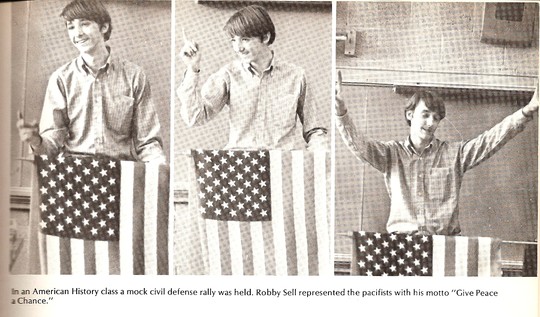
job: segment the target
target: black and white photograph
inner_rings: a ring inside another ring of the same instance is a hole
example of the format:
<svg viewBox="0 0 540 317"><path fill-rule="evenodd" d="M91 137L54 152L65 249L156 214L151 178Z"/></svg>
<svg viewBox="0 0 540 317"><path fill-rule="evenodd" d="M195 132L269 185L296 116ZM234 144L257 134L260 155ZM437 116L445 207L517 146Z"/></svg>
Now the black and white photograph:
<svg viewBox="0 0 540 317"><path fill-rule="evenodd" d="M175 19L176 35L175 65L176 101L174 127L174 208L175 216L174 239L174 269L176 274L245 275L333 275L331 255L332 240L330 194L330 110L332 91L331 70L332 2L307 3L200 1L177 3Z"/></svg>
<svg viewBox="0 0 540 317"><path fill-rule="evenodd" d="M343 266L340 274L414 276L536 276L538 169L538 124L536 114L538 110L538 5L533 3L424 3L418 2L382 3L337 2L336 89L336 159L336 258Z"/></svg>
<svg viewBox="0 0 540 317"><path fill-rule="evenodd" d="M13 47L12 76L12 94L11 169L10 272L16 274L168 274L169 148L170 80L170 39L171 3L166 1L118 1L75 0L18 2L11 4L14 22L13 35L18 39ZM139 31L133 32L135 25Z"/></svg>

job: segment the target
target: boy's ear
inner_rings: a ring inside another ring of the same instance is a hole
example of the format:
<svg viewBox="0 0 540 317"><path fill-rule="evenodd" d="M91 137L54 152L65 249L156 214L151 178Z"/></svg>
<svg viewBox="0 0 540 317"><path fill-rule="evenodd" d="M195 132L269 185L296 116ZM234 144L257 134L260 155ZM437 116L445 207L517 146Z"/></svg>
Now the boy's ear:
<svg viewBox="0 0 540 317"><path fill-rule="evenodd" d="M108 31L110 26L109 23L103 23L103 25L102 25L100 30L102 34L108 33L106 32Z"/></svg>
<svg viewBox="0 0 540 317"><path fill-rule="evenodd" d="M408 120L412 120L413 116L413 111L411 110L407 110L406 113L406 117Z"/></svg>
<svg viewBox="0 0 540 317"><path fill-rule="evenodd" d="M263 37L263 43L267 45L269 45L270 38L271 36L270 32L266 33Z"/></svg>

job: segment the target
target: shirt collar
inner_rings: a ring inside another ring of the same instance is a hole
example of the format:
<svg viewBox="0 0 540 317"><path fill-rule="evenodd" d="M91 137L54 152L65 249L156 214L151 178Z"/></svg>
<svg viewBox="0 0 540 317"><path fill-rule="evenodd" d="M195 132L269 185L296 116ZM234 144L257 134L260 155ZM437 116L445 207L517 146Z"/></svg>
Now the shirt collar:
<svg viewBox="0 0 540 317"><path fill-rule="evenodd" d="M108 49L109 54L105 63L99 70L98 73L101 72L105 72L110 68L114 68L113 64L114 66L111 50L109 46L107 46L107 51ZM80 54L77 58L76 62L79 68L80 69L84 71L87 75L94 75L89 67L84 60Z"/></svg>
<svg viewBox="0 0 540 317"><path fill-rule="evenodd" d="M409 135L405 141L405 143L404 141L405 147L410 153L420 156L419 152L418 154L417 152L413 145ZM437 141L438 141L434 136L432 139L426 148L425 148L423 153L421 154L425 153L435 146Z"/></svg>
<svg viewBox="0 0 540 317"><path fill-rule="evenodd" d="M275 66L275 59L276 61L275 55L273 50L272 52L272 57L271 61L269 65L262 73L258 73L251 63L242 63L243 68L248 71L253 75L259 77L261 77L264 73L268 72L270 75Z"/></svg>

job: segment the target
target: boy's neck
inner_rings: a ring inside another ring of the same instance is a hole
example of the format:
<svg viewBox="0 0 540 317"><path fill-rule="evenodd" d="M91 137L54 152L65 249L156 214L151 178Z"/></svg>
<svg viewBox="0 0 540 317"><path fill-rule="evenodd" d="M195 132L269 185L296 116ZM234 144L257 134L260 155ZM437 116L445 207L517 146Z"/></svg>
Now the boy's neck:
<svg viewBox="0 0 540 317"><path fill-rule="evenodd" d="M105 65L109 56L109 51L104 43L104 45L90 52L85 52L80 54L87 66L91 69L94 74Z"/></svg>
<svg viewBox="0 0 540 317"><path fill-rule="evenodd" d="M272 51L269 47L258 59L251 62L251 67L253 67L254 68L256 72L260 74L270 66L273 58L273 53Z"/></svg>
<svg viewBox="0 0 540 317"><path fill-rule="evenodd" d="M410 137L410 139L411 143L415 150L418 155L422 155L422 154L427 146L428 147L431 142L432 139L426 140L428 139L422 139L417 136L415 136L411 134Z"/></svg>

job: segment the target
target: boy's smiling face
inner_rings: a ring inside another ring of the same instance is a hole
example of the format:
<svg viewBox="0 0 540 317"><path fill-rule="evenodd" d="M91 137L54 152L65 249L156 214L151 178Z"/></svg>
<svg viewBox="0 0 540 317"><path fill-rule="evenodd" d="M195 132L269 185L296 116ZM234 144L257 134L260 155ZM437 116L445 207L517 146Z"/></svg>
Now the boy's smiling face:
<svg viewBox="0 0 540 317"><path fill-rule="evenodd" d="M66 26L70 40L79 51L82 54L91 54L100 48L105 46L104 34L108 31L108 23L101 26L97 23L93 21L85 19L74 19L66 22Z"/></svg>
<svg viewBox="0 0 540 317"><path fill-rule="evenodd" d="M231 37L230 41L233 49L242 62L247 63L256 63L260 62L262 58L266 57L269 50L268 43L268 36L265 36L262 40L258 37L250 37L240 36L236 35L236 36Z"/></svg>

